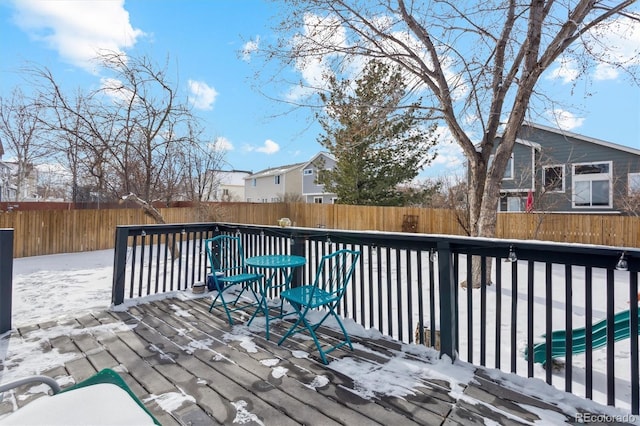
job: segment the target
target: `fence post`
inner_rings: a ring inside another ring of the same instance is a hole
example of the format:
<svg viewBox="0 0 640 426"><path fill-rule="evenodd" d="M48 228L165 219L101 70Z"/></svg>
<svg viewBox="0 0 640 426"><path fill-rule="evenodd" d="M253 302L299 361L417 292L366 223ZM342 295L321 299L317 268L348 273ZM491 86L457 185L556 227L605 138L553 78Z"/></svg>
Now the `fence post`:
<svg viewBox="0 0 640 426"><path fill-rule="evenodd" d="M291 254L301 256L306 258L306 248L305 239L296 235L292 235ZM292 286L297 286L302 282L303 274L303 268L293 268L293 275L291 283Z"/></svg>
<svg viewBox="0 0 640 426"><path fill-rule="evenodd" d="M13 265L13 247L14 229L2 229L0 232L0 335L11 329L12 305L12 287Z"/></svg>
<svg viewBox="0 0 640 426"><path fill-rule="evenodd" d="M117 305L124 303L125 283L126 263L128 243L128 237L129 233L127 228L118 226L115 233L115 245L112 293L112 304Z"/></svg>
<svg viewBox="0 0 640 426"><path fill-rule="evenodd" d="M437 242L439 278L440 312L440 357L446 355L450 357L452 361L456 359L456 343L458 340L458 329L456 313L456 308L455 287L451 249L449 243L444 241Z"/></svg>

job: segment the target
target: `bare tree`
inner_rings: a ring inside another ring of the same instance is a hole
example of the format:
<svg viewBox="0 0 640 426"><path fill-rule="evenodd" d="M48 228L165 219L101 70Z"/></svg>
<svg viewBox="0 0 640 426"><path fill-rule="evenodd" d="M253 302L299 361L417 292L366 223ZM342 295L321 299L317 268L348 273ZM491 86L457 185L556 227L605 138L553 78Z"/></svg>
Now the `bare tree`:
<svg viewBox="0 0 640 426"><path fill-rule="evenodd" d="M439 179L438 191L432 200L431 207L438 208L444 208L449 210L454 214L456 221L460 226L466 235L470 235L468 197L467 183L465 177L458 175L451 175Z"/></svg>
<svg viewBox="0 0 640 426"><path fill-rule="evenodd" d="M189 128L190 140L191 142L184 151L182 160L184 165L183 181L184 193L188 194L190 200L199 202L211 200L214 190L219 186L220 180L219 172L224 160L224 151L217 148L215 141L208 141L202 137L202 131L191 125Z"/></svg>
<svg viewBox="0 0 640 426"><path fill-rule="evenodd" d="M267 49L268 58L277 57L316 76L328 71L338 74L348 72L369 58L382 58L399 65L413 81L416 96L424 95L423 107L434 110L434 117L444 122L467 158L468 174L470 233L474 236L491 236L495 234L500 185L519 130L529 111L530 102L534 94L541 99L546 98L537 85L541 76L561 55L574 57L585 69L601 60L618 67L625 66L607 53L608 46L598 45L597 33L630 20L637 21L638 15L628 10L635 0L613 1L576 0L572 1L534 0L521 3L515 0L478 2L387 0L289 0L289 14L279 27L282 39ZM497 141L498 130L503 136Z"/></svg>
<svg viewBox="0 0 640 426"><path fill-rule="evenodd" d="M73 99L67 97L61 93L53 78L45 69L39 74L46 77L45 81L50 83L40 96L42 101L50 113L41 120L43 125L52 135L50 142L52 159L57 159L60 165L68 171L71 188L70 197L72 202L87 201L86 196L83 200L80 188L91 188L95 194L98 187L94 174L91 145L89 141L94 139L86 131L86 120L91 121L92 117L87 106L88 97L81 93L77 93Z"/></svg>
<svg viewBox="0 0 640 426"><path fill-rule="evenodd" d="M640 172L627 172L627 177L620 182L612 182L614 190L614 195L615 203L620 210L626 214L632 216L640 216Z"/></svg>
<svg viewBox="0 0 640 426"><path fill-rule="evenodd" d="M640 191L631 191L623 195L618 199L622 210L627 214L631 216L640 216Z"/></svg>
<svg viewBox="0 0 640 426"><path fill-rule="evenodd" d="M34 166L38 160L45 158L49 152L46 128L42 124L42 115L45 111L39 99L29 99L19 88L15 88L8 99L0 97L0 139L3 147L7 152L15 156L15 165L14 180L16 188L14 201L22 201L29 194L25 194L28 179L35 182L37 171Z"/></svg>
<svg viewBox="0 0 640 426"><path fill-rule="evenodd" d="M120 199L124 197L137 203L155 220L160 222L157 211L152 211L153 201L168 202L184 195L185 159L194 143L192 129L198 120L178 95L177 85L171 82L167 75L167 66L159 67L146 57L126 57L119 53L107 52L96 58L111 78L103 78L103 85L99 90L72 98L65 93L49 70L40 68L30 70L40 83L39 89L46 105L54 111L56 120L49 122L50 127L59 131L60 140L68 155L74 158L68 162L82 171L93 180L87 184L100 194L110 194L109 198Z"/></svg>
<svg viewBox="0 0 640 426"><path fill-rule="evenodd" d="M106 53L99 58L104 66L114 74L112 79L95 96L102 95L103 100L111 100L102 112L105 119L117 128L114 138L110 138L106 147L109 154L109 161L114 167L122 192L126 194L133 193L147 202L163 198L164 178L171 173L167 170L176 166L174 154L178 145L188 142L182 126L193 118L185 104L180 103L176 89L169 80L166 74L166 68L160 69L146 57L138 58L125 57L118 53Z"/></svg>

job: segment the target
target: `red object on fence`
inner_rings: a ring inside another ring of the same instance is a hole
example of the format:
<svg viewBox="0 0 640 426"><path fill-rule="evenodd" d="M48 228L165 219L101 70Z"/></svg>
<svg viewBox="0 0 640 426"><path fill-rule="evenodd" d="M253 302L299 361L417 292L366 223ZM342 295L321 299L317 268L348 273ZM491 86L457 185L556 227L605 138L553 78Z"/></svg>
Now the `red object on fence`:
<svg viewBox="0 0 640 426"><path fill-rule="evenodd" d="M531 212L533 209L533 204L534 200L533 198L533 194L531 190L529 190L526 202L526 212Z"/></svg>

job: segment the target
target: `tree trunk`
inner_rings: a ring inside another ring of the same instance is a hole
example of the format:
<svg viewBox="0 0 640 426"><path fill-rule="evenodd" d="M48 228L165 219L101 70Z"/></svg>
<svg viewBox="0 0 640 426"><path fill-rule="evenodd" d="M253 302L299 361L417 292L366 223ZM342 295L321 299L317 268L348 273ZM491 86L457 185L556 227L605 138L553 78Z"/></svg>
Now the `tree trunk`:
<svg viewBox="0 0 640 426"><path fill-rule="evenodd" d="M122 197L123 200L130 200L136 203L142 208L146 215L152 217L157 224L166 224L166 222L159 210L158 210L151 204L142 199L136 195L131 193ZM168 234L166 244L168 244L172 251L171 250L172 259L177 259L180 255L180 249L174 244L176 237L172 234Z"/></svg>
<svg viewBox="0 0 640 426"><path fill-rule="evenodd" d="M151 204L132 193L129 194L122 197L123 200L131 200L137 204L143 209L144 213L154 219L157 224L167 224L163 217L161 213Z"/></svg>
<svg viewBox="0 0 640 426"><path fill-rule="evenodd" d="M471 236L484 237L494 237L497 223L497 208L499 197L499 182L488 177L486 164L481 157L477 157L475 166L470 164L469 192L470 226ZM479 288L482 284L482 264L480 256L472 256L472 265L471 288ZM485 259L485 281L487 285L491 285L492 261L489 257ZM459 284L464 288L468 288L468 282L465 280Z"/></svg>

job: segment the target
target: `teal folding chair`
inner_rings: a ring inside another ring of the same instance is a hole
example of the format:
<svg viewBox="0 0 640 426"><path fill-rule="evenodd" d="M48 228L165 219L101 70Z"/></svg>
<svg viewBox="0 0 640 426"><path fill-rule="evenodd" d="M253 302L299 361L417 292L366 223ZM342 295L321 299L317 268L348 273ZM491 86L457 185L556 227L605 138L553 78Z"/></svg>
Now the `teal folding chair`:
<svg viewBox="0 0 640 426"><path fill-rule="evenodd" d="M297 286L282 292L281 297L292 305L298 315L297 320L278 342L279 346L289 337L299 332L307 330L313 339L323 363L327 364L327 354L345 345L353 349L349 336L336 310L345 293L360 255L359 251L343 249L324 256L320 260L313 285ZM345 338L337 344L326 349L322 348L317 336L317 330L330 316L335 318ZM310 312L316 313L320 312L321 317L320 321L312 322Z"/></svg>
<svg viewBox="0 0 640 426"><path fill-rule="evenodd" d="M204 243L211 270L211 275L217 294L210 306L209 313L213 310L219 299L226 313L229 323L233 326L233 320L231 316L231 312L257 306L259 299L253 286L254 283L264 278L263 274L249 272L245 262L244 253L240 237L222 235L207 239ZM230 304L225 298L225 291L240 284L241 288L234 300ZM238 301L247 289L252 294L255 302L238 306Z"/></svg>

